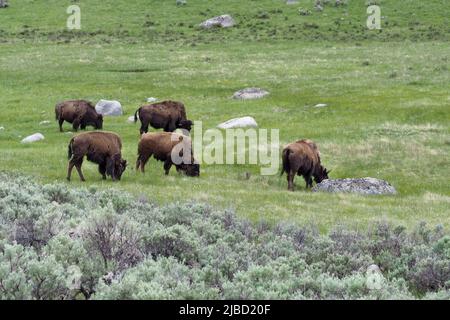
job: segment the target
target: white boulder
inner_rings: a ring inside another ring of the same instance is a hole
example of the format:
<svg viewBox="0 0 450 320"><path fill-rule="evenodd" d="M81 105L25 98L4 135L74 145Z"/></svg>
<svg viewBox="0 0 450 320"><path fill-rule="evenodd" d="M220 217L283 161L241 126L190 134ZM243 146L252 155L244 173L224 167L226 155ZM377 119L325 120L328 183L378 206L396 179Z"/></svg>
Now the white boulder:
<svg viewBox="0 0 450 320"><path fill-rule="evenodd" d="M96 104L95 108L97 112L97 113L101 114L105 116L120 116L123 114L122 107L120 103L120 102L113 100L106 100L102 99Z"/></svg>
<svg viewBox="0 0 450 320"><path fill-rule="evenodd" d="M253 117L247 116L246 117L236 118L227 121L222 123L217 126L220 129L244 128L247 127L258 127L257 123Z"/></svg>
<svg viewBox="0 0 450 320"><path fill-rule="evenodd" d="M265 90L258 88L245 88L234 93L233 95L233 99L248 100L253 99L257 99L262 98L270 94L269 93L269 92Z"/></svg>
<svg viewBox="0 0 450 320"><path fill-rule="evenodd" d="M153 97L149 97L148 99L147 97L147 102L151 103L156 102L160 99Z"/></svg>
<svg viewBox="0 0 450 320"><path fill-rule="evenodd" d="M235 23L233 18L230 15L227 14L223 15L211 18L201 23L200 26L201 28L208 29L214 27L219 27L226 28L234 26Z"/></svg>
<svg viewBox="0 0 450 320"><path fill-rule="evenodd" d="M35 133L35 134L25 137L27 138L22 139L21 143L32 143L37 141L44 140L44 136L40 133Z"/></svg>

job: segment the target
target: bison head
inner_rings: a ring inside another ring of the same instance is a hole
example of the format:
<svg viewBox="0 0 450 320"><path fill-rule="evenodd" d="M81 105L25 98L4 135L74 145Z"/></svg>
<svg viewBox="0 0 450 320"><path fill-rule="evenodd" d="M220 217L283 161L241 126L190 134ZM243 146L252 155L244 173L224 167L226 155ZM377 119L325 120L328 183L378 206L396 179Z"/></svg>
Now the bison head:
<svg viewBox="0 0 450 320"><path fill-rule="evenodd" d="M95 122L95 127L96 129L100 129L100 131L103 127L103 115L99 114L96 121Z"/></svg>
<svg viewBox="0 0 450 320"><path fill-rule="evenodd" d="M314 174L314 179L316 183L320 183L324 180L329 179L328 174L331 170L329 172L327 169L320 165L320 166L316 172L315 176Z"/></svg>
<svg viewBox="0 0 450 320"><path fill-rule="evenodd" d="M200 169L199 164L193 163L195 164L182 164L178 166L177 167L177 171L181 171L188 176L193 177L199 176L200 174Z"/></svg>
<svg viewBox="0 0 450 320"><path fill-rule="evenodd" d="M181 129L185 129L189 131L191 130L193 122L189 120L181 120L179 123L178 127Z"/></svg>
<svg viewBox="0 0 450 320"><path fill-rule="evenodd" d="M122 175L125 170L127 166L127 161L123 159L119 159L121 160L116 161L115 166L115 170L117 179L120 180Z"/></svg>

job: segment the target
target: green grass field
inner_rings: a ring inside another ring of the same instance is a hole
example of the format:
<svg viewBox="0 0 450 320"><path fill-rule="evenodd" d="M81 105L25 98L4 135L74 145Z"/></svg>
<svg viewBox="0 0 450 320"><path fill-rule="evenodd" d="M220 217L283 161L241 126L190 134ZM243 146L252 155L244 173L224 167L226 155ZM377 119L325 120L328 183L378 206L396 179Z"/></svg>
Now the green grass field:
<svg viewBox="0 0 450 320"><path fill-rule="evenodd" d="M398 189L398 196L369 197L344 194L316 194L304 190L304 181L297 176L297 191L289 193L285 176L260 176L258 166L203 165L199 179L180 176L174 171L167 177L163 175L162 163L151 160L144 177L129 167L120 183L103 182L94 165L86 163L82 166L88 182L81 184L76 175L70 185L120 188L159 203L192 199L225 208L234 208L239 215L253 220L266 219L272 222L283 220L316 224L324 231L339 223L364 227L374 221L383 220L414 227L419 221L450 226L450 96L449 19L445 1L378 1L382 10L382 32L365 28L366 1L350 1L343 7L326 6L323 12L314 12L313 1L303 1L298 5L286 5L284 1L212 1L188 0L188 6L177 7L174 1L45 1L11 1L9 8L0 10L0 128L0 171L19 171L42 182L65 181L69 133L59 133L54 116L54 104L65 99L118 99L126 111L122 117L106 118L103 129L120 133L124 143L123 157L134 165L140 126L125 121L149 96L185 102L189 118L203 122L203 129L211 128L228 119L240 116L253 116L261 128L279 128L281 144L308 137L319 144L324 165L333 171L330 178L373 177L385 179ZM238 26L230 29L199 30L196 25L207 18L227 12L235 17ZM235 91L249 86L261 87L272 92L266 99L253 101L235 101L230 98ZM82 12L82 30L65 31L67 5L80 4ZM33 144L20 144L21 138L37 132L44 134L46 140ZM298 7L311 9L311 16L299 16ZM313 108L317 103L327 103L327 108ZM50 125L38 125L43 120L51 120ZM246 171L251 173L250 179L244 179Z"/></svg>

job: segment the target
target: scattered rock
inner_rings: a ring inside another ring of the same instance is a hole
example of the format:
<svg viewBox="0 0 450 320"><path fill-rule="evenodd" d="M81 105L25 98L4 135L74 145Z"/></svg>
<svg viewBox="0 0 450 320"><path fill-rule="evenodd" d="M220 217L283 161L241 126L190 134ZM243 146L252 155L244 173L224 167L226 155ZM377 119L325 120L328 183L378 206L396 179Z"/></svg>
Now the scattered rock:
<svg viewBox="0 0 450 320"><path fill-rule="evenodd" d="M234 99L248 100L253 99L257 99L262 98L270 94L269 93L269 92L265 90L258 88L245 88L234 93L233 98Z"/></svg>
<svg viewBox="0 0 450 320"><path fill-rule="evenodd" d="M9 5L7 1L5 0L0 0L0 8L7 8Z"/></svg>
<svg viewBox="0 0 450 320"><path fill-rule="evenodd" d="M176 0L176 5L179 6L183 6L187 4L187 1L185 0Z"/></svg>
<svg viewBox="0 0 450 320"><path fill-rule="evenodd" d="M105 100L101 99L96 105L95 108L97 112L97 113L101 114L105 116L119 116L123 114L122 107L120 103L120 102L112 100L113 101Z"/></svg>
<svg viewBox="0 0 450 320"><path fill-rule="evenodd" d="M370 195L395 194L397 193L396 189L387 182L379 179L367 177L368 178L356 178L338 179L332 180L330 179L322 181L321 183L316 185L313 189L314 192L320 191L337 193L335 192L350 193L354 193Z"/></svg>
<svg viewBox="0 0 450 320"><path fill-rule="evenodd" d="M47 125L51 123L49 120L44 120L46 121L42 121L38 124L41 125Z"/></svg>
<svg viewBox="0 0 450 320"><path fill-rule="evenodd" d="M25 137L27 138L22 139L21 143L32 143L37 141L44 140L44 136L40 133L35 133L35 134Z"/></svg>
<svg viewBox="0 0 450 320"><path fill-rule="evenodd" d="M321 108L326 107L329 105L325 104L318 104L313 107L317 108Z"/></svg>
<svg viewBox="0 0 450 320"><path fill-rule="evenodd" d="M297 4L300 2L297 0L287 0L286 3L288 5L292 5Z"/></svg>
<svg viewBox="0 0 450 320"><path fill-rule="evenodd" d="M151 103L156 102L159 100L160 99L158 99L154 97L149 97L148 99L147 97L147 102Z"/></svg>
<svg viewBox="0 0 450 320"><path fill-rule="evenodd" d="M134 116L131 116L127 118L127 122L132 123L134 123Z"/></svg>
<svg viewBox="0 0 450 320"><path fill-rule="evenodd" d="M258 126L254 118L253 117L245 116L247 117L235 118L227 121L216 126L220 129L244 128L247 127L256 127Z"/></svg>
<svg viewBox="0 0 450 320"><path fill-rule="evenodd" d="M205 29L209 29L213 27L219 27L226 28L234 26L235 23L233 18L230 15L226 14L227 15L216 16L218 17L211 18L203 22L199 25L200 27Z"/></svg>

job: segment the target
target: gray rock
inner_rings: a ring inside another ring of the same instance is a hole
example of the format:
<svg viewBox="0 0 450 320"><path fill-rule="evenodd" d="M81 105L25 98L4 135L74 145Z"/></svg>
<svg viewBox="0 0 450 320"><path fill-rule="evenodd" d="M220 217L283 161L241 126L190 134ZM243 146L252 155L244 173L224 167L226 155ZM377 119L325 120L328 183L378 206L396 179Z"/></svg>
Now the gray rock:
<svg viewBox="0 0 450 320"><path fill-rule="evenodd" d="M97 112L97 113L101 114L105 116L120 116L123 114L122 107L120 103L120 102L112 100L113 101L105 100L101 99L96 105L95 108Z"/></svg>
<svg viewBox="0 0 450 320"><path fill-rule="evenodd" d="M332 180L330 179L322 181L321 183L316 185L313 189L314 192L323 191L323 192L344 193L355 193L369 195L395 194L397 193L396 189L387 182L379 179L367 177L368 178L356 178L338 179Z"/></svg>
<svg viewBox="0 0 450 320"><path fill-rule="evenodd" d="M247 127L258 127L257 123L253 117L245 116L247 117L235 118L227 121L216 126L220 129L244 128Z"/></svg>
<svg viewBox="0 0 450 320"><path fill-rule="evenodd" d="M211 18L203 22L199 25L201 28L208 29L214 27L219 27L226 28L234 26L235 23L233 18L230 15L226 14L227 15L223 15Z"/></svg>
<svg viewBox="0 0 450 320"><path fill-rule="evenodd" d="M47 125L51 123L49 120L44 120L46 121L42 121L38 124L41 125Z"/></svg>
<svg viewBox="0 0 450 320"><path fill-rule="evenodd" d="M286 3L288 5L292 5L297 4L300 2L297 0L287 0Z"/></svg>
<svg viewBox="0 0 450 320"><path fill-rule="evenodd" d="M245 88L234 93L233 98L234 99L248 100L253 99L259 99L269 95L269 92L265 90L258 88Z"/></svg>
<svg viewBox="0 0 450 320"><path fill-rule="evenodd" d="M329 106L326 104L318 104L314 106L316 107L314 108L321 108Z"/></svg>
<svg viewBox="0 0 450 320"><path fill-rule="evenodd" d="M35 133L35 134L25 137L27 138L22 139L21 143L31 143L36 142L42 140L44 140L44 136L40 133Z"/></svg>

